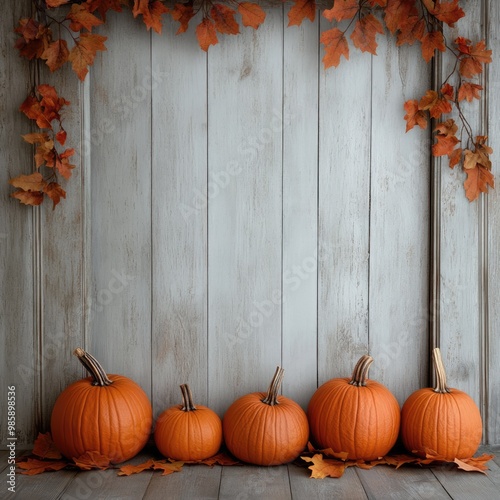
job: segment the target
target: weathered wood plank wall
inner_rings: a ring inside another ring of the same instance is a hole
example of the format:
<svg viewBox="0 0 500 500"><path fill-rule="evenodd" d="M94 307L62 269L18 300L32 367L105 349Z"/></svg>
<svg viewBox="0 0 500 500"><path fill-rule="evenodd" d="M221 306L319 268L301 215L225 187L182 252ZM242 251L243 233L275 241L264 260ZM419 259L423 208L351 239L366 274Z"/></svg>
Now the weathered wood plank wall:
<svg viewBox="0 0 500 500"><path fill-rule="evenodd" d="M286 8L275 8L258 32L246 29L238 37L225 37L206 54L197 47L193 29L177 38L174 23L166 19L163 36L149 33L132 16L109 14L106 29L108 53L98 56L86 82L80 86L70 70L43 77L73 103L65 122L80 162L68 187L68 198L53 213L49 204L33 211L9 199L8 178L25 172L31 153L19 136L30 126L17 110L29 87L27 66L12 50L13 37L2 37L0 67L0 155L2 166L2 217L0 221L0 260L2 332L0 358L3 388L15 383L18 395L18 446L30 446L37 431L47 429L52 405L59 392L83 373L70 353L77 344L89 348L111 372L120 372L136 379L152 398L155 414L179 400L178 384L189 381L197 400L222 414L232 400L245 392L265 389L277 363L286 367L284 392L305 407L316 386L332 377L349 375L356 358L368 351L376 358L371 375L392 389L401 403L416 388L429 383L429 346L441 344L452 384L469 392L481 407L485 418L485 442L500 443L500 352L498 299L500 201L496 192L471 205L463 195L463 173L438 164L431 170L429 132L404 133L403 101L418 96L431 85L432 69L422 61L417 48L396 48L393 42L381 39L377 58L352 51L351 60L328 72L322 68L319 32L328 26L324 19L287 29ZM475 39L486 36L490 48L498 48L500 7L491 0L468 1L469 23L458 30ZM489 94L473 125L483 124L495 151L499 151L498 63L489 69ZM10 4L1 20L3 33L9 33L18 18L29 12L29 2ZM434 289L439 293L440 316L428 305ZM435 79L439 82L451 61L443 60ZM4 419L0 421L1 444L7 444ZM6 397L0 401L0 414L5 415ZM431 212L431 197L438 201Z"/></svg>

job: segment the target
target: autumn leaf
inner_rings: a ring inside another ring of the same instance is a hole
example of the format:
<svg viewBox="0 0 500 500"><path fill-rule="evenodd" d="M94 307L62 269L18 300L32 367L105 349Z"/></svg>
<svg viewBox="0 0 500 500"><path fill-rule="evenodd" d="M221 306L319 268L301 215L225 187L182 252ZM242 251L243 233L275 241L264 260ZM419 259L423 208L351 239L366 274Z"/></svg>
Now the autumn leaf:
<svg viewBox="0 0 500 500"><path fill-rule="evenodd" d="M156 33L161 34L162 30L162 21L161 16L164 14L169 12L169 10L163 3L158 0L150 2L149 0L134 0L134 4L132 12L134 17L142 14L144 23L147 27L148 31L152 28Z"/></svg>
<svg viewBox="0 0 500 500"><path fill-rule="evenodd" d="M51 43L43 52L40 57L45 60L48 67L53 72L60 68L68 61L69 51L66 40L59 39Z"/></svg>
<svg viewBox="0 0 500 500"><path fill-rule="evenodd" d="M188 28L189 22L194 15L193 3L192 1L185 4L177 3L175 4L173 9L170 12L172 18L180 23L180 27L178 29L176 33L177 35L186 32Z"/></svg>
<svg viewBox="0 0 500 500"><path fill-rule="evenodd" d="M354 45L363 52L367 52L376 55L376 47L377 49L376 37L377 33L382 34L384 33L383 26L377 18L371 14L368 14L356 22L356 24L351 36Z"/></svg>
<svg viewBox="0 0 500 500"><path fill-rule="evenodd" d="M424 35L425 31L425 23L424 19L418 16L411 16L402 21L399 27L399 31L397 35L397 40L396 45L400 46L404 44L413 45L417 41L421 41Z"/></svg>
<svg viewBox="0 0 500 500"><path fill-rule="evenodd" d="M448 83L446 83L441 87L440 91L441 95L447 100L450 101L454 101L455 99L455 90L453 86Z"/></svg>
<svg viewBox="0 0 500 500"><path fill-rule="evenodd" d="M461 148L456 148L449 156L448 154L449 160L449 167L453 169L454 167L460 163L462 159L463 149Z"/></svg>
<svg viewBox="0 0 500 500"><path fill-rule="evenodd" d="M67 14L66 19L69 19L71 21L69 25L70 29L76 32L80 31L84 28L89 31L91 31L93 27L103 24L102 20L98 18L89 11L89 6L86 4L83 5L73 4L70 12Z"/></svg>
<svg viewBox="0 0 500 500"><path fill-rule="evenodd" d="M488 190L488 186L494 189L494 178L490 171L478 164L477 164L475 168L470 168L466 170L467 178L464 185L466 196L471 202L478 198L481 192L486 193Z"/></svg>
<svg viewBox="0 0 500 500"><path fill-rule="evenodd" d="M17 464L18 467L26 471L21 474L32 475L36 475L48 471L55 471L60 470L64 468L69 464L65 461L48 461L30 458L25 462L21 462ZM41 203L41 199L38 203L25 203L25 201L21 200L23 203L31 205L38 205ZM43 200L43 194L40 193L40 195Z"/></svg>
<svg viewBox="0 0 500 500"><path fill-rule="evenodd" d="M168 475L174 472L178 472L182 470L182 467L184 463L180 461L168 462L161 460L163 461L154 461L153 468L155 470L161 470L163 471L162 475Z"/></svg>
<svg viewBox="0 0 500 500"><path fill-rule="evenodd" d="M61 198L66 198L66 192L62 188L57 182L51 182L42 190L53 202L53 210L56 206L60 202ZM52 458L51 456L47 458Z"/></svg>
<svg viewBox="0 0 500 500"><path fill-rule="evenodd" d="M404 117L407 123L406 128L406 132L412 129L417 125L422 129L427 129L427 119L425 115L424 111L419 109L419 105L417 100L410 100L404 103L404 107L406 114Z"/></svg>
<svg viewBox="0 0 500 500"><path fill-rule="evenodd" d="M247 27L251 27L257 29L264 21L266 17L265 11L257 4L250 2L242 2L238 4L238 11L242 17L242 24Z"/></svg>
<svg viewBox="0 0 500 500"><path fill-rule="evenodd" d="M88 451L78 457L74 457L73 460L75 464L79 469L83 470L87 470L96 469L105 470L110 467L110 459L107 457L96 451Z"/></svg>
<svg viewBox="0 0 500 500"><path fill-rule="evenodd" d="M22 135L23 139L30 144L41 144L46 142L49 141L49 135L46 133L32 133L30 134Z"/></svg>
<svg viewBox="0 0 500 500"><path fill-rule="evenodd" d="M239 461L223 452L222 452L209 458L197 462L211 467L214 465L230 466L235 465L243 465Z"/></svg>
<svg viewBox="0 0 500 500"><path fill-rule="evenodd" d="M368 0L368 4L372 7L378 6L382 7L386 7L387 5L387 0Z"/></svg>
<svg viewBox="0 0 500 500"><path fill-rule="evenodd" d="M88 66L93 64L96 53L98 50L103 51L107 50L104 43L107 39L107 37L101 35L89 33L82 33L72 49L69 56L69 60L72 64L72 68L78 76L80 80L84 80L88 72Z"/></svg>
<svg viewBox="0 0 500 500"><path fill-rule="evenodd" d="M445 23L451 27L453 27L455 22L465 16L465 12L462 10L458 4L458 0L450 0L452 1L444 2L440 1L432 2L435 6L428 11L439 20Z"/></svg>
<svg viewBox="0 0 500 500"><path fill-rule="evenodd" d="M316 0L293 0L293 5L288 13L288 17L289 21L288 26L292 26L295 25L300 26L303 20L307 18L312 22L315 20L316 10Z"/></svg>
<svg viewBox="0 0 500 500"><path fill-rule="evenodd" d="M52 128L50 123L45 116L38 100L35 96L32 95L27 97L21 105L19 109L29 118L36 121L37 126L40 128Z"/></svg>
<svg viewBox="0 0 500 500"><path fill-rule="evenodd" d="M331 22L335 20L339 22L346 19L352 19L356 15L360 8L358 0L335 0L332 9L326 9L323 11L323 15L327 20Z"/></svg>
<svg viewBox="0 0 500 500"><path fill-rule="evenodd" d="M481 85L475 84L468 82L463 82L458 91L458 101L460 102L464 100L471 102L475 99L481 99L480 91L484 89Z"/></svg>
<svg viewBox="0 0 500 500"><path fill-rule="evenodd" d="M311 478L317 478L321 479L327 477L332 477L337 478L342 476L345 470L346 466L344 462L336 460L328 459L324 459L321 454L316 454L312 457L302 456L301 459L308 463L312 463L312 465L308 467L311 471Z"/></svg>
<svg viewBox="0 0 500 500"><path fill-rule="evenodd" d="M432 146L432 154L436 157L445 155L449 156L452 154L455 147L460 141L454 136L449 136L438 134L436 136L437 143Z"/></svg>
<svg viewBox="0 0 500 500"><path fill-rule="evenodd" d="M203 18L203 19L196 29L196 35L200 46L202 50L207 51L210 45L214 45L218 43L218 40L214 23L211 19Z"/></svg>
<svg viewBox="0 0 500 500"><path fill-rule="evenodd" d="M344 56L348 61L349 57L349 50L348 43L342 31L337 28L333 28L322 33L321 34L320 41L325 47L325 54L322 60L326 69L332 66L337 67L340 63L341 56Z"/></svg>
<svg viewBox="0 0 500 500"><path fill-rule="evenodd" d="M452 111L452 106L450 102L444 97L440 97L438 92L433 90L428 90L424 96L421 99L419 103L419 110L428 110L432 118L440 118L442 114L449 113Z"/></svg>
<svg viewBox="0 0 500 500"><path fill-rule="evenodd" d="M474 151L466 149L464 153L465 153L464 167L466 170L475 168L477 164L487 169L487 170L491 170L492 166L489 156L493 152L492 148L486 145L485 142L488 138L485 136L478 136L476 139Z"/></svg>
<svg viewBox="0 0 500 500"><path fill-rule="evenodd" d="M35 441L34 446L32 453L40 458L45 459L61 459L62 457L61 453L57 449L54 444L51 436L50 432L44 433L46 434L39 433ZM38 174L40 177L41 179L41 174ZM38 188L38 190L42 188Z"/></svg>
<svg viewBox="0 0 500 500"><path fill-rule="evenodd" d="M51 8L55 8L68 3L70 1L68 0L46 0L46 3L47 7Z"/></svg>
<svg viewBox="0 0 500 500"><path fill-rule="evenodd" d="M9 182L13 187L19 188L25 191L40 191L46 186L46 182L41 174L37 172L29 175L23 175L10 179Z"/></svg>
<svg viewBox="0 0 500 500"><path fill-rule="evenodd" d="M121 5L128 5L128 0L87 0L86 5L89 11L93 12L97 10L104 21L106 21L106 14L108 10L113 10L117 12L121 12L122 10Z"/></svg>
<svg viewBox="0 0 500 500"><path fill-rule="evenodd" d="M397 31L401 29L407 19L412 17L419 16L418 10L416 9L415 0L388 0L386 8L384 10L384 20L386 25L390 32L394 34Z"/></svg>
<svg viewBox="0 0 500 500"><path fill-rule="evenodd" d="M36 168L38 168L45 164L48 167L54 167L55 163L56 152L54 148L54 143L52 139L50 139L45 142L39 144L36 150L35 156L34 156Z"/></svg>
<svg viewBox="0 0 500 500"><path fill-rule="evenodd" d="M445 42L443 34L439 31L427 32L423 37L421 41L422 45L422 55L425 61L428 62L433 58L436 49L444 53L446 50Z"/></svg>
<svg viewBox="0 0 500 500"><path fill-rule="evenodd" d="M210 11L210 16L214 23L215 28L218 32L222 34L232 34L234 35L239 33L239 26L234 17L236 13L235 10L222 4L214 4Z"/></svg>
<svg viewBox="0 0 500 500"><path fill-rule="evenodd" d="M44 25L30 18L20 19L19 24L14 31L20 35L15 44L15 48L18 49L21 56L31 60L35 58L40 58L51 42L52 33L50 29Z"/></svg>
<svg viewBox="0 0 500 500"><path fill-rule="evenodd" d="M55 167L58 171L65 179L69 179L71 177L72 171L75 167L75 165L69 163L69 158L75 153L74 149L67 149L62 153L55 156Z"/></svg>
<svg viewBox="0 0 500 500"><path fill-rule="evenodd" d="M483 472L488 469L486 463L494 458L494 455L484 454L478 457L472 457L468 459L461 459L463 460L455 459L454 461L459 467L461 469L468 471L472 471Z"/></svg>
<svg viewBox="0 0 500 500"><path fill-rule="evenodd" d="M142 464L134 465L127 465L120 467L118 474L120 476L129 476L133 474L141 473L145 470L148 470L152 468L154 464L154 459L150 459Z"/></svg>
<svg viewBox="0 0 500 500"><path fill-rule="evenodd" d="M455 136L457 131L458 131L458 127L454 120L450 118L444 122L439 123L435 128L434 131L446 136Z"/></svg>
<svg viewBox="0 0 500 500"><path fill-rule="evenodd" d="M56 135L56 139L62 147L65 144L67 136L67 134L65 130L61 128L57 133Z"/></svg>
<svg viewBox="0 0 500 500"><path fill-rule="evenodd" d="M472 45L471 41L462 37L458 37L455 41L458 49L461 54L460 59L459 73L466 78L471 78L483 72L483 64L491 63L492 59L492 50L487 50L484 40L480 41L476 44Z"/></svg>

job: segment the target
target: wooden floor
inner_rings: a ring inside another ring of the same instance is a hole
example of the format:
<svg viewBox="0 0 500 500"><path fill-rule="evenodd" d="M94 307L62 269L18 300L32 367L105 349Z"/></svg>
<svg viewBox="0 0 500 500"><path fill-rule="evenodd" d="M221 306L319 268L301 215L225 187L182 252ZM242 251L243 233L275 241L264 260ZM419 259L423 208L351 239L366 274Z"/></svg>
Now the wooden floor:
<svg viewBox="0 0 500 500"><path fill-rule="evenodd" d="M0 499L34 500L137 499L197 500L202 499L245 500L256 499L276 500L295 499L384 499L415 499L500 500L500 447L482 448L481 452L493 452L497 457L489 463L488 475L461 471L447 467L417 468L406 466L396 470L392 467L383 465L367 470L350 467L342 478L310 479L307 469L293 465L274 467L234 466L209 468L203 465L185 465L182 471L163 477L159 471L148 471L129 477L119 477L116 470L80 472L67 471L49 472L36 476L16 475L16 494L7 492L5 468L6 464L6 452L0 451L2 478ZM148 455L143 454L128 462L137 464L143 462Z"/></svg>

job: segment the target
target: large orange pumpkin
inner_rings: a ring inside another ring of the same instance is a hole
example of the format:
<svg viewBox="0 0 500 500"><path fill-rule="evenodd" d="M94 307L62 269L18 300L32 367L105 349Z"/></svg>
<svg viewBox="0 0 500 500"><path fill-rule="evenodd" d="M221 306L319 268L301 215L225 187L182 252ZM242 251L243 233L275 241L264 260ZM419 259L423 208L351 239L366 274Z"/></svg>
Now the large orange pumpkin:
<svg viewBox="0 0 500 500"><path fill-rule="evenodd" d="M152 409L149 399L140 386L130 379L120 375L107 375L95 358L81 348L77 348L74 352L91 376L70 385L57 398L51 415L51 431L54 444L66 458L76 458L88 451L97 451L109 458L112 463L120 463L133 457L144 447L150 435L152 423Z"/></svg>
<svg viewBox="0 0 500 500"><path fill-rule="evenodd" d="M474 401L470 396L460 390L449 388L446 381L446 375L439 348L434 348L433 353L433 363L436 376L436 388L423 388L411 394L403 405L401 419L401 435L404 446L410 451L425 458L426 452L444 457L447 460L471 458L478 449L482 436L482 420L479 410Z"/></svg>
<svg viewBox="0 0 500 500"><path fill-rule="evenodd" d="M364 354L357 363L351 378L337 378L329 380L317 389L310 401L308 408L308 415L313 441L319 448L331 448L337 452L346 452L349 459L373 460L387 454L394 445L398 436L400 420L400 409L397 401L391 392L383 385L367 378L369 369L374 358Z"/></svg>
<svg viewBox="0 0 500 500"><path fill-rule="evenodd" d="M181 386L182 398L182 404L174 406L164 411L157 420L154 435L154 439L157 447L164 456L175 460L192 461L202 460L217 454L222 443L222 423L218 415L208 407L200 405L194 405L190 388L186 383Z"/></svg>
<svg viewBox="0 0 500 500"><path fill-rule="evenodd" d="M278 394L283 377L284 370L278 366L267 393L259 392L248 394L234 401L223 416L223 432L226 446L233 455L242 461L258 465L275 465L287 463L295 459L306 446L309 434L307 416L300 406L292 400Z"/></svg>

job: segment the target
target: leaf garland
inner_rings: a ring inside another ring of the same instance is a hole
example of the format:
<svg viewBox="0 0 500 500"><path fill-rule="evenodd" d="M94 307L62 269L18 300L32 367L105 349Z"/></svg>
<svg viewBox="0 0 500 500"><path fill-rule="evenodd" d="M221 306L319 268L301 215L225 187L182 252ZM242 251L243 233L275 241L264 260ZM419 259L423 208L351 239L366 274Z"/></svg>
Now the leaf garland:
<svg viewBox="0 0 500 500"><path fill-rule="evenodd" d="M330 8L322 8L322 14L333 26L320 34L320 42L324 47L323 63L325 68L336 67L349 57L351 46L362 52L377 54L377 37L388 33L396 37L396 45L419 45L423 59L429 63L439 52L447 52L456 59L453 68L440 89L431 89L419 98L407 100L404 107L407 132L416 127L424 129L432 122L434 141L432 152L433 157L447 157L451 169L461 164L467 176L464 185L466 197L472 202L495 185L490 156L493 152L484 135L475 134L465 115L466 106L480 99L485 88L477 82L487 65L492 61L492 51L486 48L485 40L474 41L458 36L451 45L446 38L443 26L453 27L466 14L458 0L332 0ZM177 34L186 32L191 21L199 13L195 32L200 48L205 51L218 43L220 35L238 35L241 27L256 29L265 21L266 13L257 1L221 0L189 0L182 2L159 0L32 0L33 16L20 19L14 31L19 37L14 45L20 55L33 63L42 62L54 73L69 63L79 79L83 81L98 52L106 51L106 37L92 32L104 23L109 11L120 12L129 8L134 17L142 20L148 30L161 34L163 26L163 16L169 15L179 23ZM10 195L26 205L40 205L47 196L53 201L53 208L67 195L57 179L59 175L68 180L75 166L69 162L75 151L70 148L61 150L66 140L66 133L62 125L62 112L70 103L58 95L55 87L35 82L29 95L19 108L40 130L22 137L35 148L35 172L10 179L9 183L18 189ZM285 0L291 4L288 14L288 27L299 26L304 20L314 21L320 7L315 0ZM283 0L266 0L269 5L283 5ZM448 117L454 110L456 118Z"/></svg>

